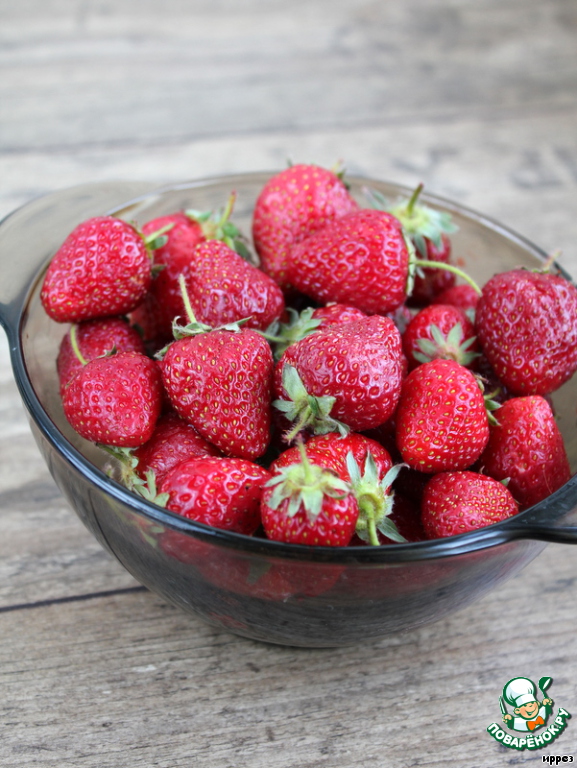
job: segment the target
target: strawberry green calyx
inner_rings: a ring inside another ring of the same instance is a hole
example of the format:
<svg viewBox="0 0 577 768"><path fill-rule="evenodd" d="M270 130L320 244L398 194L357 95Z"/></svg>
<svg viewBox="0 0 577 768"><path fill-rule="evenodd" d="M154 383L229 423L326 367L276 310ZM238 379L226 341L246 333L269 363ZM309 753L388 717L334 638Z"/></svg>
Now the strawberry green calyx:
<svg viewBox="0 0 577 768"><path fill-rule="evenodd" d="M409 199L402 199L392 204L384 195L376 190L366 189L365 192L372 207L377 209L386 211L396 217L401 223L409 251L409 272L406 290L409 297L412 292L415 274L419 268L436 268L451 272L460 277L475 289L480 296L481 290L469 275L454 265L444 262L433 261L427 258L427 248L425 240L430 240L438 249L442 248L442 236L454 233L458 228L452 221L450 214L445 211L439 211L423 204L417 202L423 188L423 184L419 184Z"/></svg>
<svg viewBox="0 0 577 768"><path fill-rule="evenodd" d="M220 240L244 258L250 260L251 256L246 243L246 239L237 227L229 220L236 201L236 193L232 192L224 209L215 212L211 211L206 212L190 209L185 211L186 216L200 225L206 240Z"/></svg>
<svg viewBox="0 0 577 768"><path fill-rule="evenodd" d="M433 339L420 338L417 342L420 352L413 352L413 357L421 363L429 362L435 358L452 359L466 367L470 365L481 353L470 352L470 347L475 343L476 337L469 337L465 341L461 322L457 322L448 333L444 334L437 325L431 325L430 329Z"/></svg>
<svg viewBox="0 0 577 768"><path fill-rule="evenodd" d="M491 426L499 426L499 422L492 413L501 407L501 403L494 399L499 394L500 390L498 389L488 393L485 390L485 383L482 376L475 375L475 378L480 389L483 394L488 421Z"/></svg>
<svg viewBox="0 0 577 768"><path fill-rule="evenodd" d="M285 439L290 443L303 429L309 429L316 434L325 434L337 431L344 437L350 430L346 425L330 416L330 412L335 402L335 398L331 396L315 396L309 394L300 377L297 370L292 366L287 364L283 366L282 377L282 386L289 399L278 399L273 401L273 406L283 414L287 419L293 423L293 427L285 435Z"/></svg>
<svg viewBox="0 0 577 768"><path fill-rule="evenodd" d="M174 226L174 223L170 223L147 235L140 233L149 254L150 258L152 258L152 252L166 245L168 239L166 235Z"/></svg>
<svg viewBox="0 0 577 768"><path fill-rule="evenodd" d="M403 198L392 203L383 195L376 190L366 190L371 206L379 210L384 210L390 213L400 221L406 234L414 243L423 260L427 258L427 249L425 238L429 239L439 249L442 245L442 236L456 232L458 228L453 222L450 214L445 211L439 211L417 201L423 189L424 185L420 183L416 188L409 199Z"/></svg>
<svg viewBox="0 0 577 768"><path fill-rule="evenodd" d="M288 500L286 514L290 517L294 517L303 506L309 522L314 523L320 514L325 497L340 499L345 498L351 491L351 486L331 471L309 462L304 445L300 442L299 451L301 455L301 462L284 467L272 478L264 486L275 488L267 503L273 509L277 509L284 501Z"/></svg>
<svg viewBox="0 0 577 768"><path fill-rule="evenodd" d="M100 448L116 459L120 467L120 482L129 490L134 492L143 498L161 507L165 507L169 497L169 493L157 494L156 477L153 470L148 470L145 474L145 478L140 477L136 472L139 461L133 452L134 449L97 444Z"/></svg>
<svg viewBox="0 0 577 768"><path fill-rule="evenodd" d="M130 490L133 490L135 482L139 478L136 474L136 469L138 465L138 458L133 454L134 448L111 446L99 443L96 445L111 456L118 462L113 471L109 472L110 476L116 475L121 483ZM118 474L119 469L119 478Z"/></svg>
<svg viewBox="0 0 577 768"><path fill-rule="evenodd" d="M379 546L378 531L394 541L401 543L407 541L399 532L395 524L389 517L393 509L394 492L390 488L402 468L407 465L401 464L393 466L379 482L377 465L372 455L369 451L366 456L364 469L362 474L352 452L348 452L346 462L351 484L359 509L359 515L356 526L356 533L364 541L374 546Z"/></svg>
<svg viewBox="0 0 577 768"><path fill-rule="evenodd" d="M145 479L138 477L135 478L132 490L146 500L161 507L165 507L171 494L165 493L159 494L157 491L155 474L153 470L148 470L145 474Z"/></svg>
<svg viewBox="0 0 577 768"><path fill-rule="evenodd" d="M322 318L313 318L314 309L309 307L298 313L293 307L286 307L289 317L289 322L283 323L276 321L263 332L257 331L274 346L274 357L277 362L288 347L315 332L323 322Z"/></svg>

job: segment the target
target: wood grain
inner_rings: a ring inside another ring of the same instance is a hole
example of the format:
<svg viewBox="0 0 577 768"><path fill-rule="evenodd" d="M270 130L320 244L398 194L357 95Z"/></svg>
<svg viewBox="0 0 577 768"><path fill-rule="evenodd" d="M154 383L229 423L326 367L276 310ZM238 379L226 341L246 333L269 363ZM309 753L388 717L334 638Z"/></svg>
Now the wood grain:
<svg viewBox="0 0 577 768"><path fill-rule="evenodd" d="M169 0L79 0L0 0L0 215L50 190L94 180L129 179L159 183L230 172L283 167L287 159L331 165L341 158L351 172L414 185L422 180L429 191L452 198L502 221L549 251L562 248L561 262L577 276L577 10L573 0L460 1L386 0L293 1ZM10 372L7 344L1 339L0 362L0 765L10 768L38 765L77 768L215 768L365 768L433 766L491 768L541 760L541 755L575 753L573 723L554 745L529 755L500 747L484 730L500 717L498 697L504 684L514 675L551 676L554 702L573 712L577 706L577 671L574 609L577 572L572 547L551 545L519 575L467 609L436 624L358 648L307 651L258 644L212 628L176 610L142 588L92 539L58 492L36 448Z"/></svg>

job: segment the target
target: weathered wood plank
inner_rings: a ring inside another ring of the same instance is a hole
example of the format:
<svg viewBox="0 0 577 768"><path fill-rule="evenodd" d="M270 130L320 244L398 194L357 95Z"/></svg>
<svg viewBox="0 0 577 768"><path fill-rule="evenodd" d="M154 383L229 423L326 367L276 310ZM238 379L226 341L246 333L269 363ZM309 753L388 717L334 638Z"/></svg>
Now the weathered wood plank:
<svg viewBox="0 0 577 768"><path fill-rule="evenodd" d="M3 0L0 100L3 106L0 141L7 149L81 147L120 144L127 149L139 142L196 140L209 137L284 130L289 126L302 131L387 124L443 117L476 117L481 111L534 114L573 102L577 79L574 34L577 22L574 6L566 0L463 3L430 4L425 0L379 3L362 2L306 3L252 2L248 4L168 1L163 3L107 2L84 3L56 0L44 3L13 3Z"/></svg>
<svg viewBox="0 0 577 768"><path fill-rule="evenodd" d="M0 156L4 184L0 194L0 215L40 194L82 182L115 179L149 179L159 184L232 172L282 168L289 156L296 162L317 162L330 168L340 158L351 172L413 185L423 181L429 191L456 200L498 220L533 240L547 251L562 249L562 262L573 274L577 274L577 218L569 212L577 194L577 106L554 115L555 131L549 113L530 120L521 117L432 123L427 121L384 127L310 132L303 135L289 130L275 135L254 134L244 137L217 138L171 146L119 148L113 146L87 151L64 149L51 153L39 151Z"/></svg>
<svg viewBox="0 0 577 768"><path fill-rule="evenodd" d="M512 759L484 730L500 717L498 698L504 684L514 675L551 676L554 680L552 692L557 704L571 709L577 690L573 674L575 651L573 599L575 573L572 558L560 556L564 549L552 546L519 576L474 606L438 624L358 648L306 651L262 645L215 630L166 606L148 592L1 614L0 678L3 694L3 737L0 747L1 765L11 768L40 764L96 768L160 766L267 766L273 768L401 765L493 768ZM569 733L549 752L570 753L573 742Z"/></svg>

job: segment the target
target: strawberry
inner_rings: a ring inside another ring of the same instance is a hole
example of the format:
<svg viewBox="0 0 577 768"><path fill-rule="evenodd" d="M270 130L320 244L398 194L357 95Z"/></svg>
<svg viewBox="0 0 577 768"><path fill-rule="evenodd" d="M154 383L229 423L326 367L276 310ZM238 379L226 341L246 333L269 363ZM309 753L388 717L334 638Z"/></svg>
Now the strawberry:
<svg viewBox="0 0 577 768"><path fill-rule="evenodd" d="M402 335L415 315L417 310L408 306L407 304L402 304L392 312L386 313L386 316L390 318Z"/></svg>
<svg viewBox="0 0 577 768"><path fill-rule="evenodd" d="M178 280L180 274L188 275L192 252L197 244L205 240L205 235L199 222L182 211L175 213L159 217L144 224L143 233L150 234L167 226L171 227L166 234L166 242L154 252L154 275L149 291L142 302L131 315L131 321L141 327L145 338L159 346L172 337L172 320L179 315L185 315Z"/></svg>
<svg viewBox="0 0 577 768"><path fill-rule="evenodd" d="M244 328L236 330L216 329L191 324L187 329L190 334L173 342L168 348L163 360L162 371L164 385L174 409L180 416L193 425L201 436L228 455L252 460L264 454L270 439L270 411L272 378L274 363L269 345L256 331Z"/></svg>
<svg viewBox="0 0 577 768"><path fill-rule="evenodd" d="M324 328L292 345L284 352L275 370L275 406L294 424L293 437L302 429L311 428L318 433L336 430L336 422L342 422L355 432L377 427L387 421L394 411L400 395L400 388L406 362L402 353L400 335L393 322L388 318L373 316L342 325L335 325Z"/></svg>
<svg viewBox="0 0 577 768"><path fill-rule="evenodd" d="M379 545L391 545L400 541L409 542L423 541L427 538L424 531L421 520L420 508L415 502L395 491L392 501L392 508L388 518L389 523L393 524L398 534L394 539L377 530L377 540ZM370 542L360 536L356 535L351 542L351 546L361 546Z"/></svg>
<svg viewBox="0 0 577 768"><path fill-rule="evenodd" d="M396 414L397 444L404 462L414 469L428 473L466 469L477 460L486 446L489 436L489 426L484 397L477 380L471 372L455 361L438 359L421 365L412 371L403 383L399 404Z"/></svg>
<svg viewBox="0 0 577 768"><path fill-rule="evenodd" d="M572 376L577 367L577 288L561 276L546 272L533 272L522 269L515 270L495 275L484 286L476 311L476 325L478 337L485 354L500 380L515 395L544 395L553 392Z"/></svg>
<svg viewBox="0 0 577 768"><path fill-rule="evenodd" d="M221 456L220 451L201 437L193 426L182 419L173 412L168 412L160 417L151 438L143 445L132 453L137 460L136 471L141 478L145 478L147 472L154 471L157 483L160 484L165 474L178 464L189 459L211 456Z"/></svg>
<svg viewBox="0 0 577 768"><path fill-rule="evenodd" d="M215 327L247 318L246 327L264 329L279 318L284 309L284 299L281 290L269 276L249 263L227 245L217 240L211 240L196 246L193 256L193 260L187 285L191 306L198 321Z"/></svg>
<svg viewBox="0 0 577 768"><path fill-rule="evenodd" d="M132 321L139 324L144 330L145 338L153 341L160 345L172 337L172 322L175 317L186 316L179 283L179 275L184 275L188 286L191 281L191 270L195 261L194 254L196 246L208 240L216 240L224 242L230 247L244 255L248 254L239 231L229 220L235 200L234 194L229 197L227 206L219 212L180 211L156 218L143 226L143 232L147 235L168 228L163 245L155 250L153 266L154 278L144 302L134 312Z"/></svg>
<svg viewBox="0 0 577 768"><path fill-rule="evenodd" d="M287 287L287 254L292 245L330 221L357 209L358 205L348 192L339 174L314 165L294 165L275 175L266 183L255 204L252 230L255 247L260 258L262 269L274 279L283 289Z"/></svg>
<svg viewBox="0 0 577 768"><path fill-rule="evenodd" d="M350 482L350 475L347 463L348 454L351 453L357 464L363 466L369 453L371 453L378 469L381 480L393 465L390 455L386 449L376 441L363 435L351 432L345 436L333 432L311 437L305 444L307 456L317 464L334 471L345 480ZM298 446L293 446L282 453L271 465L271 471L275 471L291 464L298 462L300 454Z"/></svg>
<svg viewBox="0 0 577 768"><path fill-rule="evenodd" d="M267 537L272 540L316 546L347 546L354 533L359 511L351 486L332 472L315 463L315 459L309 460L305 448L300 444L301 461L285 466L278 470L266 484L261 501L261 514L263 526Z"/></svg>
<svg viewBox="0 0 577 768"><path fill-rule="evenodd" d="M151 283L151 260L146 241L133 226L117 218L107 216L90 219L78 225L55 254L47 270L41 290L41 300L47 314L57 322L77 322L102 317L125 314L135 308L143 299Z"/></svg>
<svg viewBox="0 0 577 768"><path fill-rule="evenodd" d="M424 187L420 184L409 198L390 203L387 199L375 190L369 190L369 201L374 208L387 211L396 217L401 223L406 235L410 238L422 260L447 264L451 264L451 242L449 235L458 230L449 213L436 210L417 201ZM422 306L430 303L437 294L452 287L455 282L455 275L443 269L423 265L416 275L411 295L412 302Z"/></svg>
<svg viewBox="0 0 577 768"><path fill-rule="evenodd" d="M264 484L271 476L267 470L245 459L208 456L186 460L178 464L165 474L159 486L159 494L167 494L166 509L193 520L218 528L248 535L254 534L260 524L260 501Z"/></svg>
<svg viewBox="0 0 577 768"><path fill-rule="evenodd" d="M326 327L330 325L340 325L361 319L366 316L362 311L355 307L331 302L322 307L318 307L312 311L312 318L321 320L320 327Z"/></svg>
<svg viewBox="0 0 577 768"><path fill-rule="evenodd" d="M307 307L299 313L293 307L287 307L284 316L289 318L284 322L275 322L267 328L264 335L274 346L276 361L280 358L285 350L292 344L313 333L320 328L324 328L333 325L340 325L367 317L367 315L357 308L333 302L318 308Z"/></svg>
<svg viewBox="0 0 577 768"><path fill-rule="evenodd" d="M475 311L479 299L479 295L475 289L469 284L458 284L443 291L432 298L430 303L437 304L445 304L454 306L466 311Z"/></svg>
<svg viewBox="0 0 577 768"><path fill-rule="evenodd" d="M425 531L429 539L446 537L468 532L505 520L518 512L518 507L509 490L501 483L489 477L468 471L440 472L430 480L425 489L422 508L422 520Z"/></svg>
<svg viewBox="0 0 577 768"><path fill-rule="evenodd" d="M73 376L90 360L102 356L115 350L119 352L132 351L144 353L144 345L142 339L136 330L128 324L124 318L116 317L84 321L77 325L73 325L70 330L62 339L57 359L57 368L59 379L61 397L65 388ZM73 349L76 344L78 352Z"/></svg>
<svg viewBox="0 0 577 768"><path fill-rule="evenodd" d="M425 362L435 359L452 359L467 367L472 366L479 355L474 327L463 311L450 305L432 304L419 311L408 325L402 337L404 353L412 369Z"/></svg>
<svg viewBox="0 0 577 768"><path fill-rule="evenodd" d="M109 356L99 357L87 362L73 378L64 392L63 401L64 412L72 427L85 439L111 446L126 447L138 447L150 439L160 414L162 399L162 385L160 372L156 362L137 352L121 352Z"/></svg>
<svg viewBox="0 0 577 768"><path fill-rule="evenodd" d="M399 221L391 215L381 211L362 209L336 219L317 232L302 240L290 249L287 272L290 283L311 298L320 303L335 302L347 304L358 308L367 313L384 313L392 311L404 302L409 272L409 250Z"/></svg>
<svg viewBox="0 0 577 768"><path fill-rule="evenodd" d="M414 284L410 298L412 305L423 306L433 301L437 295L455 286L456 278L455 274L441 268L440 267L422 267L416 272ZM433 263L452 264L451 253L451 242L447 235L442 233L439 247L430 240L426 239L426 252L424 256L418 251L423 260Z"/></svg>
<svg viewBox="0 0 577 768"><path fill-rule="evenodd" d="M169 557L195 566L206 580L210 586L239 595L244 595L263 600L283 602L291 598L316 596L328 591L335 584L344 567L331 563L305 563L301 561L259 561L236 554L231 550L223 558L222 551L216 554L213 546L176 531L166 529L159 540L162 551Z"/></svg>
<svg viewBox="0 0 577 768"><path fill-rule="evenodd" d="M356 527L356 534L363 540L375 545L379 543L379 536L389 536L398 541L404 541L389 518L393 505L393 496L391 486L401 467L392 467L392 461L388 451L377 442L363 435L351 433L343 437L336 432L313 437L305 443L307 458L314 464L333 471L343 480L350 483L359 508L359 515ZM295 446L285 451L272 463L270 468L273 473L299 461L300 447Z"/></svg>
<svg viewBox="0 0 577 768"><path fill-rule="evenodd" d="M426 540L426 535L422 523L420 511L420 507L408 497L401 494L395 491L393 504L389 519L395 527L402 539L408 542L414 542ZM394 539L384 535L379 530L379 542L381 545L395 543L399 539Z"/></svg>
<svg viewBox="0 0 577 768"><path fill-rule="evenodd" d="M572 476L561 433L555 421L551 408L542 396L513 397L502 404L499 410L498 424L491 426L489 441L480 461L482 472L498 480L509 479L508 488L523 510L547 497L567 482Z"/></svg>

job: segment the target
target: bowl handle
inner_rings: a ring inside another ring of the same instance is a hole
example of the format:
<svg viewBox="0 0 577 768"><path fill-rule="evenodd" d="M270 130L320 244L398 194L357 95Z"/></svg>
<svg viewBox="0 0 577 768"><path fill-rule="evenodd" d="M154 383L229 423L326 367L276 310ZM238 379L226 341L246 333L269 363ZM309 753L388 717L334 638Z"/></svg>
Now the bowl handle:
<svg viewBox="0 0 577 768"><path fill-rule="evenodd" d="M502 528L507 531L507 539L532 539L552 543L558 543L577 544L577 525L566 524L576 519L577 509L576 501L577 495L577 475L574 475L565 485L538 505L539 511L534 513L529 509L517 517L510 518ZM544 518L547 522L543 522Z"/></svg>
<svg viewBox="0 0 577 768"><path fill-rule="evenodd" d="M0 283L0 322L13 342L17 333L18 321L33 280L42 264L42 259L48 260L73 228L82 221L93 216L100 215L114 206L157 188L158 184L139 181L122 181L87 184L73 187L38 198L9 214L0 224L0 268L2 272Z"/></svg>

